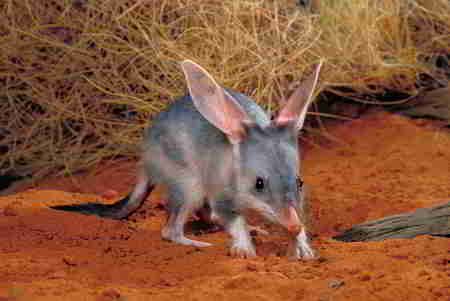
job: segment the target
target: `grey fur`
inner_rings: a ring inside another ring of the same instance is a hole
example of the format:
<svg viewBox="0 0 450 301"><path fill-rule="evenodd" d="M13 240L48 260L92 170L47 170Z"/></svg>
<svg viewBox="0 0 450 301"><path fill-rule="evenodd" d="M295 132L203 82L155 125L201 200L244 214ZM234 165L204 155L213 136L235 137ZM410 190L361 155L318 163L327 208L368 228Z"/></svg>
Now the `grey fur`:
<svg viewBox="0 0 450 301"><path fill-rule="evenodd" d="M138 208L151 191L155 184L166 184L169 190L168 221L161 233L164 239L178 243L203 247L211 244L189 239L184 236L183 227L189 216L206 205L211 208L211 219L223 225L232 237L231 255L241 257L255 256L256 252L250 237L244 213L248 210L255 210L271 221L287 226L292 233L289 254L297 258L314 258L314 253L308 243L304 222L296 217L303 218L303 196L296 183L298 164L297 130L302 127L307 108L312 99L312 91L316 85L321 63L314 74L294 95L304 99L290 99L285 109L281 111L277 119L272 121L258 105L246 96L233 90L221 88L205 70L191 61L184 61L182 65L191 94L183 97L171 104L168 110L157 115L152 122L152 127L146 130L142 146L142 156L137 184L130 196L112 209L102 209L92 213L122 219ZM66 207L57 209L70 210Z"/></svg>

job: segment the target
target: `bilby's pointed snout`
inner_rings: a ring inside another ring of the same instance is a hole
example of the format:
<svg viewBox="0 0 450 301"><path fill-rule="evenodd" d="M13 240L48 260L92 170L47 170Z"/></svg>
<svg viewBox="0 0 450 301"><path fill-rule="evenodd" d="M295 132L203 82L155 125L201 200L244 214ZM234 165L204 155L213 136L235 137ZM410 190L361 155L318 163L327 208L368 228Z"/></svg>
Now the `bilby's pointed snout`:
<svg viewBox="0 0 450 301"><path fill-rule="evenodd" d="M290 207L286 207L281 210L280 219L280 224L284 226L289 232L294 233L299 233L302 227L302 223L301 223L296 210L293 206L288 206Z"/></svg>

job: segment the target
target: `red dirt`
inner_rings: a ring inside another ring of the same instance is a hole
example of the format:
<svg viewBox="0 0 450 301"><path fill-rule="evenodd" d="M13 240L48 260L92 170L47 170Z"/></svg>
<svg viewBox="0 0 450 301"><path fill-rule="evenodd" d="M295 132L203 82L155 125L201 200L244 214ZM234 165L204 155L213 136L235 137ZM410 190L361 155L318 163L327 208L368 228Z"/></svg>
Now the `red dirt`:
<svg viewBox="0 0 450 301"><path fill-rule="evenodd" d="M450 300L449 271L450 244L447 238L423 236L412 239L395 239L378 242L356 243L341 243L330 238L333 234L355 223L433 205L448 200L450 195L450 134L424 122L414 122L401 117L375 111L360 120L334 126L328 133L341 141L317 147L306 147L304 168L306 182L312 187L311 200L314 238L313 245L320 253L319 259L308 261L290 261L282 256L287 244L286 238L275 227L262 224L272 233L266 236L260 235L255 237L259 257L252 259L232 259L227 254L228 235L222 232L202 234L197 239L212 242L214 246L201 249L173 244L161 240L160 229L165 220L165 212L149 201L127 221L118 221L47 209L49 205L91 201L111 202L131 189L134 181L134 162L121 161L68 179L49 179L26 191L27 185L15 186L19 193L0 197L0 300L173 300L177 298L188 300L340 300ZM162 190L150 196L154 200L165 199Z"/></svg>

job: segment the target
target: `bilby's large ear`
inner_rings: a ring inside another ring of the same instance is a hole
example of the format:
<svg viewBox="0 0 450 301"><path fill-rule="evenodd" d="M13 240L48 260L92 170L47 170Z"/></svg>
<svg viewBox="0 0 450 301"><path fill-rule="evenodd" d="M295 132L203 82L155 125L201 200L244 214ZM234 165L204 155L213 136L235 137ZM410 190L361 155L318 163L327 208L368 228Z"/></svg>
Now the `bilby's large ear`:
<svg viewBox="0 0 450 301"><path fill-rule="evenodd" d="M240 143L246 134L244 123L249 123L250 119L248 115L235 99L229 93L219 86L210 74L199 65L189 60L185 60L181 64L187 83L191 97L198 111L212 124L228 136L232 143Z"/></svg>
<svg viewBox="0 0 450 301"><path fill-rule="evenodd" d="M286 106L283 108L275 120L275 123L279 125L284 125L290 123L295 124L295 129L300 130L303 126L307 110L309 106L313 99L313 94L318 82L319 74L324 60L321 60L312 75L300 85L300 86L291 96L287 102Z"/></svg>

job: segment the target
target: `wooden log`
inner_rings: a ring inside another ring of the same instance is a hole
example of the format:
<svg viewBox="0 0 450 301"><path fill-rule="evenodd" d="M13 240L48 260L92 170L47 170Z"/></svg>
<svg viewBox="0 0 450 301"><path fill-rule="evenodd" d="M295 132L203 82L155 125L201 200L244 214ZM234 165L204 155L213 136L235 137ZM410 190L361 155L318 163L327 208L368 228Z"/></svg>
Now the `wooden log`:
<svg viewBox="0 0 450 301"><path fill-rule="evenodd" d="M420 235L430 235L450 237L450 201L430 208L421 208L414 211L403 214L390 216L360 224L354 226L333 237L334 239L347 242L358 241L381 240L388 238L411 238Z"/></svg>
<svg viewBox="0 0 450 301"><path fill-rule="evenodd" d="M408 102L408 103L390 107L386 109L414 118L429 118L441 120L445 122L446 126L450 126L450 87L446 87L438 89L424 92L416 97L414 100Z"/></svg>

